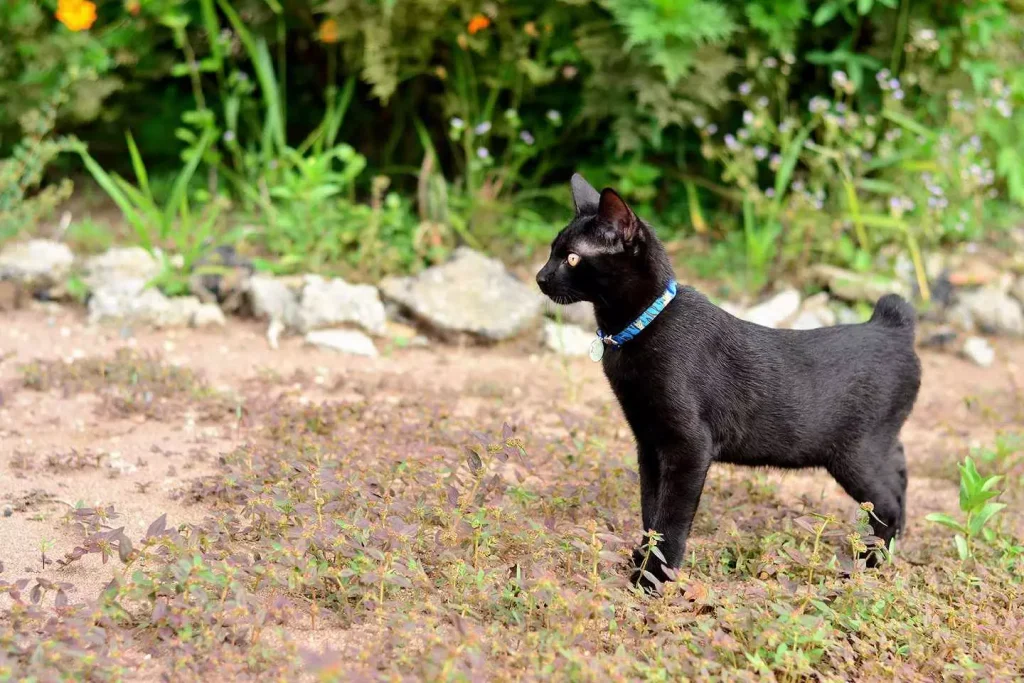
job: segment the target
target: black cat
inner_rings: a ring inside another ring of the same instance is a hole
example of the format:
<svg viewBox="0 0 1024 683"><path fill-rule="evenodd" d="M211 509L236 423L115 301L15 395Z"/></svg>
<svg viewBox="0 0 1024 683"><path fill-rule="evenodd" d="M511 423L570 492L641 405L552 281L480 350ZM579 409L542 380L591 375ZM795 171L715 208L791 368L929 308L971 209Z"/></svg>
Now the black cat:
<svg viewBox="0 0 1024 683"><path fill-rule="evenodd" d="M543 292L558 303L592 301L602 335L628 334L595 341L592 357L603 361L603 368L637 441L643 526L664 536L660 548L670 568L678 568L711 462L786 468L824 467L855 501L873 503L875 532L886 544L904 528L907 478L905 455L898 435L915 402L922 372L914 347L915 311L895 294L879 299L869 322L804 331L768 329L733 317L689 286L676 289L672 265L660 241L611 188L599 193L576 173L571 182L576 215L553 241L550 258L536 278ZM669 577L659 561L647 563L659 581ZM647 313L638 328L632 324L655 303L654 315Z"/></svg>

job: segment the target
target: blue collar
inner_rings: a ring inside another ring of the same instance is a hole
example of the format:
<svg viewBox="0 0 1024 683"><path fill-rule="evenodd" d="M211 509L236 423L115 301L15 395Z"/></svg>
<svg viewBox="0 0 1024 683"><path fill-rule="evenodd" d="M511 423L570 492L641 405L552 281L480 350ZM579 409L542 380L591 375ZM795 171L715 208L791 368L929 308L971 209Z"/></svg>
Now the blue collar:
<svg viewBox="0 0 1024 683"><path fill-rule="evenodd" d="M633 339L653 321L675 297L677 290L677 282L673 279L668 284L664 293L649 306L641 315L622 331L614 335L604 335L600 329L597 330L597 337L606 345L619 346Z"/></svg>

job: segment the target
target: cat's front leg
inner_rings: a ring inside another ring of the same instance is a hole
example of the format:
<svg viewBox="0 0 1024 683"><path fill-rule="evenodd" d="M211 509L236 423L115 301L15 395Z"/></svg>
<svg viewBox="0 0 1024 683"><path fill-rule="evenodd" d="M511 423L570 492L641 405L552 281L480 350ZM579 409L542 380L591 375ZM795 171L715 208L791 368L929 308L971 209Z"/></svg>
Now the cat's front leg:
<svg viewBox="0 0 1024 683"><path fill-rule="evenodd" d="M662 538L654 546L658 552L650 548L651 542L645 535L645 545L634 552L635 573L634 580L640 585L649 589L653 587L649 579L640 569L649 572L660 581L668 580L668 574L662 570L663 565L673 570L679 567L684 556L687 540L712 460L710 435L703 429L698 433L682 438L671 447L659 449L658 458L660 479L653 505L652 527ZM665 562L658 556L659 551Z"/></svg>

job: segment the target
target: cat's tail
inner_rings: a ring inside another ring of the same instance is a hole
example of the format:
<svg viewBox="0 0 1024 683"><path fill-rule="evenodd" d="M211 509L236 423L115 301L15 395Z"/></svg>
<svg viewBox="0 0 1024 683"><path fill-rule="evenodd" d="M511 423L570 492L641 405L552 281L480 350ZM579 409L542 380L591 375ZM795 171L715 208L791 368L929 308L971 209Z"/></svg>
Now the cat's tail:
<svg viewBox="0 0 1024 683"><path fill-rule="evenodd" d="M912 336L914 332L916 323L916 312L912 305L896 294L887 294L879 299L875 307L869 322L876 323Z"/></svg>

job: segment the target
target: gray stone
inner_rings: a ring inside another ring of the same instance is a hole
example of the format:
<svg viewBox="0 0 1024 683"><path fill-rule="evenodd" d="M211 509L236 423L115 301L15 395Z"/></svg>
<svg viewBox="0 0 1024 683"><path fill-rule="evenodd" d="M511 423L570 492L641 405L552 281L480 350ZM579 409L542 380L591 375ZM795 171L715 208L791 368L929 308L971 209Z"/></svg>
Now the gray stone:
<svg viewBox="0 0 1024 683"><path fill-rule="evenodd" d="M1011 288L1010 293L1016 300L1022 304L1024 304L1024 274L1023 276L1018 277Z"/></svg>
<svg viewBox="0 0 1024 683"><path fill-rule="evenodd" d="M907 296L908 287L899 281L874 274L862 274L829 265L820 264L812 268L811 273L819 283L827 287L833 295L844 300L852 302L864 301L873 304L884 295L891 293Z"/></svg>
<svg viewBox="0 0 1024 683"><path fill-rule="evenodd" d="M789 324L790 329L803 330L822 328L835 325L837 321L836 313L829 307L831 302L827 293L822 292L812 296L805 300L798 315Z"/></svg>
<svg viewBox="0 0 1024 683"><path fill-rule="evenodd" d="M959 297L959 301L949 317L966 327L972 322L982 331L997 334L1006 334L1020 336L1024 335L1024 313L1019 302L996 286L991 286L974 291L962 293Z"/></svg>
<svg viewBox="0 0 1024 683"><path fill-rule="evenodd" d="M970 337L965 340L963 348L963 355L981 367L988 367L992 365L995 359L995 352L986 339L979 337Z"/></svg>
<svg viewBox="0 0 1024 683"><path fill-rule="evenodd" d="M488 341L497 341L513 337L535 327L540 319L544 302L535 290L512 276L501 262L487 257L466 247L460 247L447 263L430 268L415 277L389 278L381 282L381 294L406 308L417 318L441 333L450 335L469 334Z"/></svg>
<svg viewBox="0 0 1024 683"><path fill-rule="evenodd" d="M355 355L374 357L379 354L372 339L365 334L356 330L340 329L331 329L329 330L316 330L308 332L305 336L306 343L317 347Z"/></svg>
<svg viewBox="0 0 1024 683"><path fill-rule="evenodd" d="M4 505L2 512L2 516L6 518L7 517L11 517L13 514L13 508L9 505Z"/></svg>
<svg viewBox="0 0 1024 683"><path fill-rule="evenodd" d="M103 253L86 259L83 268L83 281L90 291L96 291L125 280L147 283L161 273L161 264L146 250L140 247L129 247L125 248L113 248Z"/></svg>
<svg viewBox="0 0 1024 683"><path fill-rule="evenodd" d="M377 289L369 285L356 285L350 284L339 278L328 280L316 275L306 275L302 291L296 323L297 329L302 332L348 323L354 324L375 335L383 334L385 330L386 312Z"/></svg>
<svg viewBox="0 0 1024 683"><path fill-rule="evenodd" d="M33 291L42 291L57 285L63 285L71 270L74 260L74 255L68 246L60 242L43 239L33 239L28 241L12 243L0 251L0 280L13 280Z"/></svg>
<svg viewBox="0 0 1024 683"><path fill-rule="evenodd" d="M217 326L222 327L226 325L226 318L223 312L219 306L211 303L202 304L193 314L191 322L192 327L199 328Z"/></svg>
<svg viewBox="0 0 1024 683"><path fill-rule="evenodd" d="M272 348L277 348L277 340L281 332L290 327L297 327L299 311L298 296L295 290L281 279L260 275L254 275L248 280L248 293L253 313L258 318L265 318L269 320L268 337Z"/></svg>
<svg viewBox="0 0 1024 683"><path fill-rule="evenodd" d="M578 326L569 324L561 324L549 320L544 322L543 329L545 346L550 350L562 355L575 357L588 355L591 344L597 337L593 331L588 331Z"/></svg>
<svg viewBox="0 0 1024 683"><path fill-rule="evenodd" d="M737 317L768 328L777 328L797 314L800 308L801 300L799 292L791 288L779 293L767 300L747 310Z"/></svg>
<svg viewBox="0 0 1024 683"><path fill-rule="evenodd" d="M145 281L140 279L124 280L108 284L93 293L89 301L89 323L96 324L115 322L121 324L141 324L159 328L182 327L191 325L196 312L203 306L195 296L169 298L155 288L145 288Z"/></svg>

